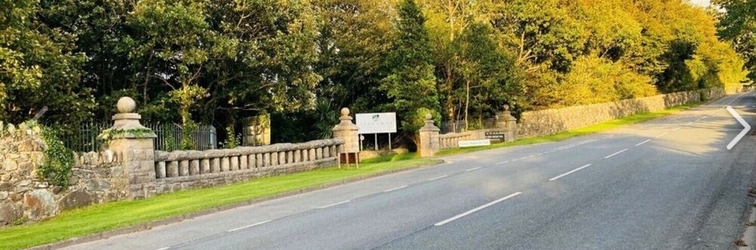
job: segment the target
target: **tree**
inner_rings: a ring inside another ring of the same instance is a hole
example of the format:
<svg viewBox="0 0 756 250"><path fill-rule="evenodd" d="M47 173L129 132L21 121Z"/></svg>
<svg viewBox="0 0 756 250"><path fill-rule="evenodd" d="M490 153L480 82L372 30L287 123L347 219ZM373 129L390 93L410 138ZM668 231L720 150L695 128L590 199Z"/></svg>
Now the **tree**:
<svg viewBox="0 0 756 250"><path fill-rule="evenodd" d="M752 0L717 0L712 2L726 10L720 17L718 35L723 38L731 42L738 53L745 58L745 67L750 72L748 76L752 81L756 81L756 35L754 31L756 30L756 1Z"/></svg>
<svg viewBox="0 0 756 250"><path fill-rule="evenodd" d="M437 111L439 105L436 87L436 79L433 73L434 69L432 62L429 37L427 30L423 25L426 20L414 0L403 0L398 7L398 19L396 23L396 32L392 50L385 62L390 70L388 76L381 81L381 87L392 100L387 106L392 110L396 111L402 126L403 132L417 143L415 134L419 128L413 126L411 120L418 109L424 108Z"/></svg>
<svg viewBox="0 0 756 250"><path fill-rule="evenodd" d="M318 58L318 53L315 41L317 34L316 17L309 1L283 0L224 0L213 2L207 6L208 22L210 27L234 45L233 54L214 60L208 66L202 77L210 94L207 104L201 112L204 116L203 120L216 121L226 127L245 117L258 115L267 112L295 112L312 109L315 105L315 90L322 78L314 71Z"/></svg>
<svg viewBox="0 0 756 250"><path fill-rule="evenodd" d="M465 98L464 113L465 129L470 129L469 116L471 102L479 116L484 112L493 113L505 103L514 104L517 97L522 93L523 87L521 80L521 72L515 65L512 57L504 53L498 48L493 31L487 23L474 23L462 33L458 43L460 55L459 59L461 75L464 82L464 94Z"/></svg>
<svg viewBox="0 0 756 250"><path fill-rule="evenodd" d="M388 101L385 93L379 89L379 81L387 75L383 62L390 50L391 42L386 34L392 31L391 23L392 7L383 6L382 2L376 1L346 0L317 0L316 5L319 19L318 24L319 33L316 40L319 56L316 66L316 72L323 77L316 91L317 98L329 99L335 111L343 107L349 107L354 111L380 111L375 109L378 105Z"/></svg>
<svg viewBox="0 0 756 250"><path fill-rule="evenodd" d="M44 107L50 108L43 118L46 123L75 124L87 119L94 104L90 89L80 86L81 66L85 56L73 51L75 36L65 31L49 27L45 22L46 16L37 1L27 0L1 0L0 14L0 120L17 123L30 119Z"/></svg>

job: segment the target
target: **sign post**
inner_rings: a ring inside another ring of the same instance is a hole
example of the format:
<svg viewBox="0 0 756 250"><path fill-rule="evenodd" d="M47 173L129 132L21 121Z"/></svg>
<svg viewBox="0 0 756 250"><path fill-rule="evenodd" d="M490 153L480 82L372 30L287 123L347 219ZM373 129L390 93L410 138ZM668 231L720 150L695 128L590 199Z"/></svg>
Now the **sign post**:
<svg viewBox="0 0 756 250"><path fill-rule="evenodd" d="M378 149L378 134L387 133L389 138L389 149L391 149L391 133L396 133L397 131L396 114L392 112L388 113L368 113L356 114L356 124L359 128L359 134L374 134L375 141L375 145L374 147L377 152Z"/></svg>

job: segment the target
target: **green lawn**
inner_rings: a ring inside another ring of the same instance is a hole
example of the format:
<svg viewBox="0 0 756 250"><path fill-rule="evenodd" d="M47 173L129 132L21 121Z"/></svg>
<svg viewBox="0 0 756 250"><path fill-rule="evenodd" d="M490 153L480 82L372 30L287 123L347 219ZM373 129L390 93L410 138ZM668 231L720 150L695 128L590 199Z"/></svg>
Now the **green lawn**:
<svg viewBox="0 0 756 250"><path fill-rule="evenodd" d="M401 156L393 156L397 161L385 159L380 163L363 163L358 170L353 165L349 168L330 168L279 176L263 178L228 186L184 191L161 195L144 200L112 202L64 212L48 221L33 224L0 229L0 249L17 249L40 245L143 223L240 203L247 201L315 187L348 179L363 177L389 171L418 166L437 164L440 160L430 159L420 159L402 160L407 157L412 158L412 153Z"/></svg>
<svg viewBox="0 0 756 250"><path fill-rule="evenodd" d="M695 102L674 107L661 111L638 114L593 125L579 129L541 137L523 139L512 142L508 142L496 143L489 146L464 148L458 148L443 150L438 153L439 156L460 154L497 148L533 144L539 143L560 141L575 137L596 133L613 129L626 125L638 123L666 116L701 105L703 102Z"/></svg>

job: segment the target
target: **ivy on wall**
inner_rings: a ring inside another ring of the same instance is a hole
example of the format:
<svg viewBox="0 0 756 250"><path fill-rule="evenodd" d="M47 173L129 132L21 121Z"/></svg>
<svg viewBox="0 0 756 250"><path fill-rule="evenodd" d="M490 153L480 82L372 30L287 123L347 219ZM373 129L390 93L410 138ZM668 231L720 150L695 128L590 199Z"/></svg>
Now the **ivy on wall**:
<svg viewBox="0 0 756 250"><path fill-rule="evenodd" d="M72 151L66 148L58 136L59 132L54 129L40 126L35 120L23 122L17 128L12 124L4 124L0 121L0 137L11 136L13 140L18 140L30 136L38 135L47 146L43 152L45 161L41 165L37 166L38 170L38 176L39 180L44 181L56 186L67 188L70 180L72 168L74 164L74 155Z"/></svg>
<svg viewBox="0 0 756 250"><path fill-rule="evenodd" d="M74 164L73 152L67 148L65 146L58 136L58 131L48 128L43 128L42 131L41 136L48 148L44 151L45 163L39 167L39 178L45 180L51 184L56 186L60 186L64 188L68 187L71 175L71 170Z"/></svg>

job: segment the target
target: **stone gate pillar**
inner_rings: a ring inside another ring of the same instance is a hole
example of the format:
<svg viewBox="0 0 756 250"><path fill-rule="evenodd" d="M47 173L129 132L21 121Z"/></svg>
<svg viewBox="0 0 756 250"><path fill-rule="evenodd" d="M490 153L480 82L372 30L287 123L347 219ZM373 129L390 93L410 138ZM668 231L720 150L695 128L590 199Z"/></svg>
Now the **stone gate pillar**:
<svg viewBox="0 0 756 250"><path fill-rule="evenodd" d="M431 157L435 155L435 153L439 151L440 146L440 142L439 135L440 129L433 124L432 115L428 113L425 118L425 125L419 130L420 142L418 149L421 157Z"/></svg>
<svg viewBox="0 0 756 250"><path fill-rule="evenodd" d="M118 113L112 117L114 124L109 131L104 132L110 135L109 149L122 157L123 163L123 178L129 178L122 180L128 187L128 195L129 199L140 199L152 196L156 191L156 180L154 154L154 139L157 137L153 131L141 125L140 122L141 116L134 112L136 108L136 104L134 100L128 97L121 97L117 104Z"/></svg>
<svg viewBox="0 0 756 250"><path fill-rule="evenodd" d="M344 156L347 164L351 163L350 159L357 163L357 167L359 167L359 127L352 122L352 117L348 115L351 113L348 108L342 108L340 118L340 123L332 129L334 138L343 140L344 144L338 149L339 158L339 165L342 160L342 155Z"/></svg>
<svg viewBox="0 0 756 250"><path fill-rule="evenodd" d="M508 105L504 105L503 117L502 118L505 122L505 132L504 141L507 142L511 142L516 140L517 130L517 120L515 117L511 115L510 107Z"/></svg>

